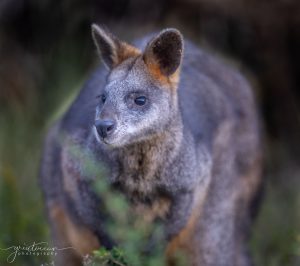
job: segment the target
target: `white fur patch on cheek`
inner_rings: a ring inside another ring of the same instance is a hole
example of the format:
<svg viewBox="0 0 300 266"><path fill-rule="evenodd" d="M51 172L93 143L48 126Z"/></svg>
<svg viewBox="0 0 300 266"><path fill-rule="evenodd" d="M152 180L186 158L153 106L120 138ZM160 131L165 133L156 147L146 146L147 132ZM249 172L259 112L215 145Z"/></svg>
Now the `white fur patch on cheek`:
<svg viewBox="0 0 300 266"><path fill-rule="evenodd" d="M153 124L158 123L159 117L159 109L156 107L158 106L153 106L151 110L148 114L143 115L140 121L134 125L130 124L127 124L126 127L126 133L129 134L134 134L144 130L147 129L153 125Z"/></svg>

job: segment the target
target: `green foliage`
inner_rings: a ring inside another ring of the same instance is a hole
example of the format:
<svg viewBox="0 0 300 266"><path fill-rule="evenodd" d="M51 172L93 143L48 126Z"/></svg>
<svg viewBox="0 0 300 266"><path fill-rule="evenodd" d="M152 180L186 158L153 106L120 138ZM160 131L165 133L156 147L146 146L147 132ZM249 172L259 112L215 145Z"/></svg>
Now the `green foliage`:
<svg viewBox="0 0 300 266"><path fill-rule="evenodd" d="M117 248L113 248L110 252L104 248L100 248L99 250L95 251L94 250L93 256L89 256L85 257L84 261L84 265L87 266L100 266L98 265L105 266L126 266L128 265L125 260L123 251Z"/></svg>
<svg viewBox="0 0 300 266"><path fill-rule="evenodd" d="M36 85L42 88L31 94L30 102L20 103L9 102L4 106L0 105L0 248L3 249L24 244L28 245L43 241L50 243L49 234L49 228L43 208L43 201L38 184L38 172L43 139L47 124L55 118L59 117L73 99L83 79L85 63L79 64L74 58L80 59L84 54L74 56L77 48L66 48L67 44L58 43L57 47L51 52L40 58L43 65L40 78ZM15 265L28 266L45 264L52 259L48 256L18 256L14 262L9 264L6 260L9 252L0 250L0 265ZM74 89L76 83L77 89Z"/></svg>
<svg viewBox="0 0 300 266"><path fill-rule="evenodd" d="M41 136L32 125L30 125L28 114L16 113L6 113L6 116L0 113L0 159L0 248L3 249L13 246L25 244L31 244L35 241L47 241L48 237L48 231L46 225L46 219L42 212L42 203L41 194L37 184L37 174L39 158L39 140ZM22 257L17 257L14 263L8 265L36 265L48 261L48 257L24 256ZM0 265L6 265L6 259L9 253L6 251L0 251Z"/></svg>
<svg viewBox="0 0 300 266"><path fill-rule="evenodd" d="M256 265L261 266L269 265L270 266L283 266L281 265L293 266L300 265L300 254L299 250L300 244L299 238L300 232L300 206L299 183L299 174L300 170L298 166L292 164L293 160L281 151L278 155L278 159L282 164L277 164L272 161L267 165L269 175L265 176L266 182L266 186L261 208L258 218L252 231L253 235L251 242L251 248L253 251ZM287 168L282 168L283 164Z"/></svg>
<svg viewBox="0 0 300 266"><path fill-rule="evenodd" d="M162 229L162 225L154 222L149 223L145 221L144 217L140 216L129 208L129 203L124 195L110 188L109 184L105 177L105 170L103 166L94 160L93 156L76 145L72 145L71 152L72 157L82 163L83 169L82 173L88 178L94 181L94 188L101 198L104 204L101 209L105 214L108 219L105 225L106 229L109 234L117 244L118 246L110 251L103 248L94 252L93 256L86 257L86 265L123 265L138 266L142 265L147 266L157 266L164 265L164 251L163 247L164 242Z"/></svg>

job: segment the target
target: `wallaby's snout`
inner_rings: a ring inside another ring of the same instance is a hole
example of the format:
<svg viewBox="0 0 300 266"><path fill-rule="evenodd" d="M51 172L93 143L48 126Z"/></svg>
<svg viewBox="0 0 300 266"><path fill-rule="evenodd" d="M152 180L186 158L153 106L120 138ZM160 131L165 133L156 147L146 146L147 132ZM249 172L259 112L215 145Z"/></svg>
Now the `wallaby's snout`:
<svg viewBox="0 0 300 266"><path fill-rule="evenodd" d="M97 132L102 139L106 138L109 134L110 136L113 131L114 131L115 127L115 122L112 120L100 120L100 119L95 121L95 125Z"/></svg>

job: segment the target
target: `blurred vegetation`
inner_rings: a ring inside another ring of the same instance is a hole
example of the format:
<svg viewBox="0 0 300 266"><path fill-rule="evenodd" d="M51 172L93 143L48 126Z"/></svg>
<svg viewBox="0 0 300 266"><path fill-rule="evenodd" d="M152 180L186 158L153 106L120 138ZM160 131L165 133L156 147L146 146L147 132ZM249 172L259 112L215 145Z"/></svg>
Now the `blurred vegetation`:
<svg viewBox="0 0 300 266"><path fill-rule="evenodd" d="M232 0L216 1L198 0L163 0L124 0L120 1L90 0L58 1L42 0L4 0L0 5L0 209L0 248L4 249L10 246L50 240L46 217L43 212L43 201L37 183L37 176L43 137L51 122L61 115L72 101L95 63L95 55L90 36L90 23L95 21L106 24L121 37L129 39L143 34L153 29L169 26L177 27L196 42L233 57L237 62L241 62L257 82L256 92L259 96L259 105L266 133L265 193L259 214L256 220L250 245L258 266L293 266L300 265L300 169L299 165L300 125L300 95L298 90L300 83L300 46L299 21L300 2L296 0L286 1ZM143 259L143 254L139 252L141 239L147 236L151 227L138 229L135 234L115 230L116 238L122 243L119 248L112 251L100 250L86 259L87 265L98 265L100 260L111 264L115 258L122 263L133 265ZM51 258L43 256L19 256L13 264L6 263L7 252L0 249L0 265L39 265L51 262ZM159 248L156 254L150 257L149 265L159 265L162 259ZM113 196L111 200L116 209L126 209L121 198ZM106 194L106 187L98 184L97 190ZM118 220L130 224L127 218L116 216ZM112 215L124 215L120 211Z"/></svg>
<svg viewBox="0 0 300 266"><path fill-rule="evenodd" d="M253 235L251 241L251 247L257 265L262 265L278 266L282 265L293 266L299 265L300 261L300 243L299 239L300 233L300 204L299 181L300 170L299 165L295 165L294 159L289 156L285 151L278 147L275 149L275 143L272 149L273 154L268 156L270 156L265 169L265 188L263 201L255 226L252 231Z"/></svg>
<svg viewBox="0 0 300 266"><path fill-rule="evenodd" d="M83 175L91 180L95 191L100 196L103 203L101 209L107 219L104 225L107 231L117 245L118 246L109 251L104 248L97 250L90 256L85 257L84 265L93 266L91 265L108 266L126 265L135 266L164 266L164 242L162 231L162 225L155 221L150 222L146 219L130 209L129 203L123 194L113 190L105 177L105 170L99 162L95 161L92 154L82 150L80 146L74 144L70 151L70 155L75 159L81 162L83 166ZM183 264L178 264L178 266L183 266ZM94 178L103 176L103 178Z"/></svg>

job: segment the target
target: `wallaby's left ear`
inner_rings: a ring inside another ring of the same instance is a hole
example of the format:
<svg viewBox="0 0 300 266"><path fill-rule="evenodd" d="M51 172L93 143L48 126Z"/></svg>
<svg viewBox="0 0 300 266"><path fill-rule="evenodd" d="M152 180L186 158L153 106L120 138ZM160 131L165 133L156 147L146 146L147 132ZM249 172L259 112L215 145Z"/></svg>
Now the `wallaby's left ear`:
<svg viewBox="0 0 300 266"><path fill-rule="evenodd" d="M95 44L97 48L99 54L105 65L108 69L112 69L127 59L138 55L141 53L138 49L126 43L121 41L115 36L107 30L95 24L92 24L92 36Z"/></svg>
<svg viewBox="0 0 300 266"><path fill-rule="evenodd" d="M183 52L183 38L181 34L178 30L174 29L166 29L161 32L153 39L149 42L145 50L143 57L146 64L149 68L158 68L161 74L165 76L169 76L173 74L179 67L181 63Z"/></svg>

